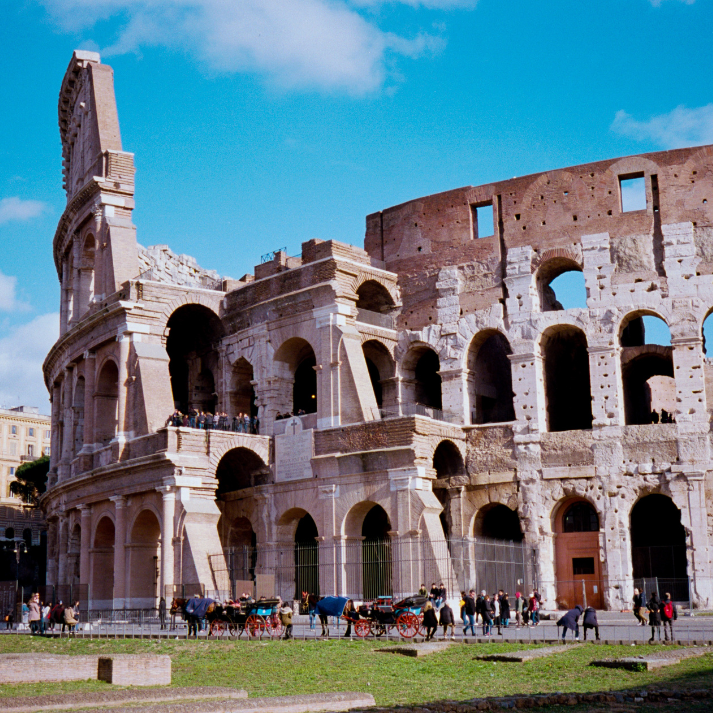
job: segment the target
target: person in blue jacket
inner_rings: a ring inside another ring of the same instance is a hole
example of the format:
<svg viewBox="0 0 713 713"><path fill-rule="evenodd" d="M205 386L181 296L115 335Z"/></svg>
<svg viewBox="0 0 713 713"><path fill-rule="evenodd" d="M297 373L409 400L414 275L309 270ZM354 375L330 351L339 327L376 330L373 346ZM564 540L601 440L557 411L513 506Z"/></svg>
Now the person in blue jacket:
<svg viewBox="0 0 713 713"><path fill-rule="evenodd" d="M574 632L575 640L579 640L579 625L578 620L583 610L582 606L577 605L572 609L570 610L558 620L557 625L563 627L562 636L562 640L565 640L567 630L570 629Z"/></svg>

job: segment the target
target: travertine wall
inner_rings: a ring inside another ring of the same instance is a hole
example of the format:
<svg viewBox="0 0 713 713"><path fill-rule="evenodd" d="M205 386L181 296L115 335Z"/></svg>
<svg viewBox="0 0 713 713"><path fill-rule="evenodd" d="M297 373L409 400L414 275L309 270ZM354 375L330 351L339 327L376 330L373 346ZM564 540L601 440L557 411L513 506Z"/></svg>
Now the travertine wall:
<svg viewBox="0 0 713 713"><path fill-rule="evenodd" d="M151 600L135 550L158 552L161 586L199 582L218 589L210 555L219 555L231 532L251 528L259 545L293 542L300 518L311 515L321 542L358 542L368 510L379 504L387 513L392 541L417 537L430 546L444 534L438 517L444 509L451 537L466 538L481 534L483 515L497 503L517 512L526 542L539 548L537 581L550 605L564 600L561 567L569 560L561 533L568 506L580 500L590 503L600 520L595 542L596 580L604 606L625 607L634 588L630 512L650 492L668 496L681 513L692 596L698 606L712 602L710 537L712 533L708 365L703 350L701 325L713 306L713 253L708 245L713 229L713 147L704 147L605 161L422 198L367 217L365 250L331 241L308 241L297 258L280 252L240 280L223 280L163 246L139 250L129 216L133 205L133 163L117 141L105 148L92 127L116 115L113 99L75 125L73 142L82 141L104 171L75 172L68 134L61 134L73 177L53 247L62 290L63 334L44 362L53 416L52 471L43 505L49 519L52 580L67 582L70 542L81 541L80 582L89 583L95 605L146 605ZM276 416L298 407L293 397L295 375L304 363L317 384L303 426L314 431L313 478L277 483L272 435L285 429ZM174 407L203 403L232 415L254 407L261 435L213 432L163 426ZM72 60L62 91L61 116L73 115L84 91L110 92L97 55L78 53ZM676 424L646 424L638 391L652 373L675 378ZM567 269L583 273L587 307L559 310L549 283ZM642 315L660 316L671 329L671 348L634 343ZM642 176L646 187L646 210L622 212L619 180ZM335 561L321 591L346 591L346 576ZM493 205L493 234L474 223L478 207ZM443 470L435 451L445 442L456 467ZM498 424L488 414L515 414ZM382 394L371 384L375 368ZM185 395L176 385L187 379Z"/></svg>

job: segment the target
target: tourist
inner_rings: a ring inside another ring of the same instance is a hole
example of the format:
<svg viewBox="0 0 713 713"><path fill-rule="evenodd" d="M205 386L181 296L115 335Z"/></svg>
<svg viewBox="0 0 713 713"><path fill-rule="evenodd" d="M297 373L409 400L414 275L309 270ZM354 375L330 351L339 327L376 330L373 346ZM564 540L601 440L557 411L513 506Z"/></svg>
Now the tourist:
<svg viewBox="0 0 713 713"><path fill-rule="evenodd" d="M199 411L197 417L196 421L199 429L205 429L206 425L206 415L203 411Z"/></svg>
<svg viewBox="0 0 713 713"><path fill-rule="evenodd" d="M595 633L595 637L597 641L600 640L598 623L597 618L596 611L592 606L585 608L583 621L584 637L585 642L587 639L587 633L588 629L593 629Z"/></svg>
<svg viewBox="0 0 713 713"><path fill-rule="evenodd" d="M532 627L533 626L537 626L539 623L539 602L536 596L535 592L532 592L529 599L528 610Z"/></svg>
<svg viewBox="0 0 713 713"><path fill-rule="evenodd" d="M489 595L485 595L481 611L483 636L491 636L492 626L492 620L493 606Z"/></svg>
<svg viewBox="0 0 713 713"><path fill-rule="evenodd" d="M439 595L440 590L436 583L434 582L431 587L429 595L429 599L430 599L432 603L436 601Z"/></svg>
<svg viewBox="0 0 713 713"><path fill-rule="evenodd" d="M292 639L293 626L292 622L293 610L290 608L285 601L280 611L280 619L283 625L285 632L282 640Z"/></svg>
<svg viewBox="0 0 713 713"><path fill-rule="evenodd" d="M466 625L465 602L466 596L467 596L465 591L461 591L460 602L460 616L464 626Z"/></svg>
<svg viewBox="0 0 713 713"><path fill-rule="evenodd" d="M41 628L42 615L39 600L39 594L33 594L28 603L28 620L30 627L31 633L34 634L42 633Z"/></svg>
<svg viewBox="0 0 713 713"><path fill-rule="evenodd" d="M344 637L351 637L351 631L352 623L359 619L359 615L354 604L353 600L350 599L346 604L343 615L347 622L347 628L345 632Z"/></svg>
<svg viewBox="0 0 713 713"><path fill-rule="evenodd" d="M678 618L677 608L674 602L672 601L670 593L666 592L661 603L660 611L664 632L664 640L669 642L669 632L670 634L670 641L673 642L673 628L672 630L673 621Z"/></svg>
<svg viewBox="0 0 713 713"><path fill-rule="evenodd" d="M166 628L166 599L163 597L161 597L159 603L158 612L160 624L160 629L163 630Z"/></svg>
<svg viewBox="0 0 713 713"><path fill-rule="evenodd" d="M654 643L657 633L658 635L658 640L661 641L661 614L660 612L661 606L656 592L653 592L647 605L649 613L649 624L651 627L651 637L648 643Z"/></svg>
<svg viewBox="0 0 713 713"><path fill-rule="evenodd" d="M508 593L500 589L500 615L503 628L508 628L511 615L510 605L509 600Z"/></svg>
<svg viewBox="0 0 713 713"><path fill-rule="evenodd" d="M468 629L470 629L473 636L475 636L475 617L476 613L475 592L471 589L464 599L464 611L467 622L463 631L464 637L467 633Z"/></svg>
<svg viewBox="0 0 713 713"><path fill-rule="evenodd" d="M423 597L427 597L428 596L428 592L424 583L422 583L418 591L418 595Z"/></svg>
<svg viewBox="0 0 713 713"><path fill-rule="evenodd" d="M433 637L437 629L438 624L438 620L436 616L436 612L432 603L430 601L425 604L423 612L423 626L426 632L425 641L430 641Z"/></svg>
<svg viewBox="0 0 713 713"><path fill-rule="evenodd" d="M492 622L497 626L499 636L502 635L501 626L501 620L500 599L498 594L494 593L490 602Z"/></svg>
<svg viewBox="0 0 713 713"><path fill-rule="evenodd" d="M442 581L438 588L438 594L436 598L434 603L434 607L438 610L445 601L447 596L447 591Z"/></svg>
<svg viewBox="0 0 713 713"><path fill-rule="evenodd" d="M450 628L451 635L450 638L455 641L455 626L453 610L449 605L447 601L445 601L440 610L439 614L440 624L443 628L443 637L446 638L449 626Z"/></svg>
<svg viewBox="0 0 713 713"><path fill-rule="evenodd" d="M52 602L48 603L45 603L42 609L42 634L46 631L50 624L50 615L52 607Z"/></svg>
<svg viewBox="0 0 713 713"><path fill-rule="evenodd" d="M25 629L29 627L29 607L27 603L23 601L21 610L22 616L21 623Z"/></svg>
<svg viewBox="0 0 713 713"><path fill-rule="evenodd" d="M557 625L562 627L562 641L564 641L566 637L566 633L568 629L572 630L574 634L575 640L579 640L579 625L578 621L579 617L582 613L583 609L581 605L577 605L572 609L570 610L557 621Z"/></svg>
<svg viewBox="0 0 713 713"><path fill-rule="evenodd" d="M244 432L247 434L251 433L250 432L250 414L246 412L244 415Z"/></svg>
<svg viewBox="0 0 713 713"><path fill-rule="evenodd" d="M515 605L516 623L516 628L519 629L523 624L523 605L524 601L521 593L517 590L516 595Z"/></svg>
<svg viewBox="0 0 713 713"><path fill-rule="evenodd" d="M639 589L635 587L634 591L633 602L633 612L640 626L645 626L646 622L645 618L641 614L641 610L644 604L644 598Z"/></svg>
<svg viewBox="0 0 713 713"><path fill-rule="evenodd" d="M482 620L482 613L485 601L486 591L482 590L480 594L476 600L476 618L475 620L478 624L478 615L480 615Z"/></svg>
<svg viewBox="0 0 713 713"><path fill-rule="evenodd" d="M78 622L78 620L75 616L75 610L70 606L64 609L63 616L63 622L67 627L69 633L73 633Z"/></svg>

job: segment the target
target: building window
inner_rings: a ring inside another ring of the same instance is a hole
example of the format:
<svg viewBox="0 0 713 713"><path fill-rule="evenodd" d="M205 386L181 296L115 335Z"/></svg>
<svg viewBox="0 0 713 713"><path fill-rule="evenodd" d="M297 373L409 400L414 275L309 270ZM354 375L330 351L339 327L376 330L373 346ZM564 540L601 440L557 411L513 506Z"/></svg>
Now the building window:
<svg viewBox="0 0 713 713"><path fill-rule="evenodd" d="M44 433L44 438L48 440L51 438L51 431L49 430L45 430Z"/></svg>
<svg viewBox="0 0 713 713"><path fill-rule="evenodd" d="M51 448L50 446L46 446L44 449L44 455L49 456L50 456L51 452Z"/></svg>
<svg viewBox="0 0 713 713"><path fill-rule="evenodd" d="M34 428L29 428L29 435L30 437L34 437Z"/></svg>
<svg viewBox="0 0 713 713"><path fill-rule="evenodd" d="M11 425L11 434L13 435L17 435L17 426L13 425L12 427Z"/></svg>
<svg viewBox="0 0 713 713"><path fill-rule="evenodd" d="M572 558L573 574L576 575L591 575L595 574L595 566L593 557Z"/></svg>
<svg viewBox="0 0 713 713"><path fill-rule="evenodd" d="M32 444L28 444L27 449L27 454L29 457L33 457L34 455L34 447Z"/></svg>
<svg viewBox="0 0 713 713"><path fill-rule="evenodd" d="M10 467L9 470L9 474L10 476L14 476L15 472L15 468L14 467Z"/></svg>

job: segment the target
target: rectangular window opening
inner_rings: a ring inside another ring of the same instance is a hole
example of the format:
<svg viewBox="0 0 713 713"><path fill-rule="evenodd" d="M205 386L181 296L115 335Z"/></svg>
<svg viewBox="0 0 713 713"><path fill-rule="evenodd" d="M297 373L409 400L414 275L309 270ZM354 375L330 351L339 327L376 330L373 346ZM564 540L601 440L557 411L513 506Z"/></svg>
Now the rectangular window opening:
<svg viewBox="0 0 713 713"><path fill-rule="evenodd" d="M495 235L494 224L494 216L493 205L492 201L487 203L471 205L472 220L473 228L473 239L489 237Z"/></svg>
<svg viewBox="0 0 713 713"><path fill-rule="evenodd" d="M582 558L572 558L573 575L591 575L595 574L595 566L593 557L586 557Z"/></svg>
<svg viewBox="0 0 713 713"><path fill-rule="evenodd" d="M647 208L645 179L643 174L632 174L619 176L621 203L622 212L630 212L644 210Z"/></svg>

